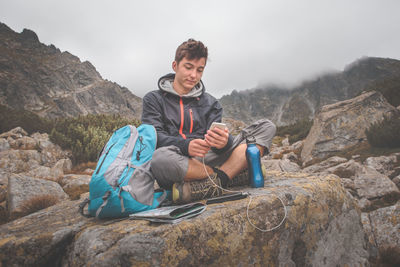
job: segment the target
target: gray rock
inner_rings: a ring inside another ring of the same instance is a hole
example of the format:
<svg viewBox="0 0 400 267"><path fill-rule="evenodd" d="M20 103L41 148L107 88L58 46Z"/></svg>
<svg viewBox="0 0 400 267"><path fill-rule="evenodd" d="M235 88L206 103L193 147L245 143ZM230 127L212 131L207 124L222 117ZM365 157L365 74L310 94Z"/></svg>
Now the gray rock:
<svg viewBox="0 0 400 267"><path fill-rule="evenodd" d="M0 170L0 202L2 202L6 200L7 191L8 183L8 179L11 174L3 170Z"/></svg>
<svg viewBox="0 0 400 267"><path fill-rule="evenodd" d="M263 189L250 191L265 194L261 196L253 196L249 211L249 221L261 228L276 226L283 218L284 210L277 196L281 197L287 208L287 217L284 223L274 231L263 233L254 229L245 217L249 199L245 199L219 204L209 205L206 211L199 216L175 225L157 225L139 220L102 220L88 219L77 215L76 207L79 201L68 201L0 226L0 255L3 265L10 266L54 265L61 266L141 266L145 265L158 266L195 266L212 265L248 266L252 265L277 266L290 261L295 266L329 266L342 265L346 262L352 266L366 266L368 258L365 241L362 237L362 227L356 205L341 186L338 178L330 177L318 177L302 173L287 173L269 172L270 180ZM19 254L11 253L19 250Z"/></svg>
<svg viewBox="0 0 400 267"><path fill-rule="evenodd" d="M354 179L355 176L360 173L364 173L365 167L359 163L354 161L355 160L350 160L350 161L342 163L332 167L330 167L324 170L325 171L321 170L323 173L327 173L334 174L342 178L349 178Z"/></svg>
<svg viewBox="0 0 400 267"><path fill-rule="evenodd" d="M362 211L370 211L374 210L391 205L397 202L400 198L400 191L392 181L387 177L381 174L375 170L367 167L366 166L362 173L355 174L354 182L355 186L359 199L364 199L364 201L359 203L360 207Z"/></svg>
<svg viewBox="0 0 400 267"><path fill-rule="evenodd" d="M0 152L7 150L11 149L10 148L10 146L6 138L0 138Z"/></svg>
<svg viewBox="0 0 400 267"><path fill-rule="evenodd" d="M323 158L328 156L335 152L340 151L357 144L361 141L366 139L365 130L373 123L382 120L383 116L392 112L397 112L395 108L388 103L381 93L374 91L369 91L349 100L338 102L334 104L324 106L319 113L315 116L313 125L307 137L304 142L304 146L301 155L302 161L307 163L316 158Z"/></svg>
<svg viewBox="0 0 400 267"><path fill-rule="evenodd" d="M17 139L16 139L10 144L11 148L15 149L28 150L35 150L37 147L37 141L34 139L28 136L23 136Z"/></svg>
<svg viewBox="0 0 400 267"><path fill-rule="evenodd" d="M372 168L376 170L382 174L389 177L393 172L394 166L396 162L397 164L397 156L394 154L389 156L371 157L367 158L364 163L365 166Z"/></svg>
<svg viewBox="0 0 400 267"><path fill-rule="evenodd" d="M290 145L289 140L289 139L287 136L286 138L282 140L282 146L284 146L288 147Z"/></svg>
<svg viewBox="0 0 400 267"><path fill-rule="evenodd" d="M82 193L89 192L89 184L91 179L91 175L84 175L68 174L70 175L65 175L61 181L60 182L64 191L69 195L70 199L74 200L79 198Z"/></svg>
<svg viewBox="0 0 400 267"><path fill-rule="evenodd" d="M27 203L36 197L43 196L54 196L59 200L68 199L68 195L64 192L59 184L55 182L39 179L32 178L25 175L13 174L9 177L8 184L8 190L7 199L8 213L10 218L14 218L18 217L22 214L25 215L23 209L26 203Z"/></svg>
<svg viewBox="0 0 400 267"><path fill-rule="evenodd" d="M383 208L378 209L374 211L370 212L368 217L370 221L371 235L374 237L370 237L375 243L380 252L381 257L383 262L391 263L397 265L397 267L400 262L400 218L400 202L397 202L395 205Z"/></svg>
<svg viewBox="0 0 400 267"><path fill-rule="evenodd" d="M43 179L55 181L64 174L58 169L54 169L44 166L39 166L35 168L30 170L31 171L20 173L27 176L39 179Z"/></svg>
<svg viewBox="0 0 400 267"><path fill-rule="evenodd" d="M20 127L17 127L7 132L0 134L0 138L8 138L17 139L28 135L26 131Z"/></svg>
<svg viewBox="0 0 400 267"><path fill-rule="evenodd" d="M262 159L262 162L267 170L272 170L282 172L298 172L300 169L300 167L295 163L288 160L268 160Z"/></svg>
<svg viewBox="0 0 400 267"><path fill-rule="evenodd" d="M2 201L4 202L0 202L0 225L7 222L8 221L8 217L6 205L6 201Z"/></svg>
<svg viewBox="0 0 400 267"><path fill-rule="evenodd" d="M294 143L290 146L290 150L293 151L300 151L302 149L304 142L302 141L298 141Z"/></svg>
<svg viewBox="0 0 400 267"><path fill-rule="evenodd" d="M20 173L29 171L33 168L37 168L41 163L41 155L38 151L34 150L9 150L0 152L0 168L8 172L15 173Z"/></svg>
<svg viewBox="0 0 400 267"><path fill-rule="evenodd" d="M292 162L297 162L298 160L298 156L293 152L289 152L291 153L284 154L282 158L284 160L288 160Z"/></svg>
<svg viewBox="0 0 400 267"><path fill-rule="evenodd" d="M345 158L334 156L335 157L331 157L326 160L314 165L307 167L302 170L303 172L312 173L324 172L325 171L329 168L340 164L343 163L347 162L348 160Z"/></svg>
<svg viewBox="0 0 400 267"><path fill-rule="evenodd" d="M400 185L400 175L397 176L391 180L396 184L396 185L399 189Z"/></svg>

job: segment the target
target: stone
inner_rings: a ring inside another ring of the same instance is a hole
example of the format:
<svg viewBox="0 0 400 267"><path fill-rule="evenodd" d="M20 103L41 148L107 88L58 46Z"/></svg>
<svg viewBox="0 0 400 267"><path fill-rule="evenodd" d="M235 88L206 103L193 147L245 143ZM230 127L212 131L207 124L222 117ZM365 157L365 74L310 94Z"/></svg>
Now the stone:
<svg viewBox="0 0 400 267"><path fill-rule="evenodd" d="M94 169L88 168L84 170L83 173L84 174L92 176L94 172Z"/></svg>
<svg viewBox="0 0 400 267"><path fill-rule="evenodd" d="M15 149L26 150L35 150L37 147L37 141L34 139L28 136L22 136L21 138L15 139L11 146L11 148Z"/></svg>
<svg viewBox="0 0 400 267"><path fill-rule="evenodd" d="M301 139L301 141L298 141L294 143L290 146L290 150L293 151L299 151L299 153L302 148L304 143Z"/></svg>
<svg viewBox="0 0 400 267"><path fill-rule="evenodd" d="M54 170L51 168L44 166L39 166L29 171L21 173L27 176L32 177L39 179L43 179L55 181L61 176L64 174L57 169Z"/></svg>
<svg viewBox="0 0 400 267"><path fill-rule="evenodd" d="M7 191L8 183L8 179L11 174L3 170L0 170L0 202L2 202L6 200Z"/></svg>
<svg viewBox="0 0 400 267"><path fill-rule="evenodd" d="M382 120L383 116L393 112L397 112L395 108L388 103L381 93L374 91L368 91L352 99L347 100L328 105L322 107L319 113L315 116L313 124L307 137L304 142L304 145L301 154L302 161L306 163L314 159L321 159L330 156L332 153L344 150L361 142L366 139L365 130L373 123Z"/></svg>
<svg viewBox="0 0 400 267"><path fill-rule="evenodd" d="M268 160L262 159L262 163L266 168L267 170L271 170L283 172L297 172L301 169L300 168L297 164L286 159L287 160Z"/></svg>
<svg viewBox="0 0 400 267"><path fill-rule="evenodd" d="M41 178L46 178L50 180L56 181L61 177L63 176L65 172L67 172L71 171L72 167L72 163L70 159L60 159L53 167L49 169L49 173L47 177L43 177Z"/></svg>
<svg viewBox="0 0 400 267"><path fill-rule="evenodd" d="M372 228L371 223L369 216L369 213L361 213L361 220L366 238L367 238L367 249L369 253L369 261L375 264L379 261L379 253L375 238L375 236Z"/></svg>
<svg viewBox="0 0 400 267"><path fill-rule="evenodd" d="M359 212L353 200L340 184L340 179L330 176L315 176L303 173L284 173L271 171L267 173L270 178L263 189L247 189L254 194L251 199L245 199L210 205L201 215L177 224L154 224L141 220L99 220L78 216L76 209L80 201L64 201L54 206L0 226L0 262L6 266L45 266L49 265L64 266L191 266L217 265L244 266L256 265L271 266L285 265L290 266L324 266L327 262L335 266L367 266L369 257ZM275 230L263 233L251 226L248 220L261 229L277 226L283 219L285 212L278 196L283 200L287 210L287 216L284 222ZM247 219L247 205L249 218Z"/></svg>
<svg viewBox="0 0 400 267"><path fill-rule="evenodd" d="M354 179L355 176L360 173L364 173L365 169L365 167L359 163L353 160L350 160L350 161L342 163L332 167L330 167L324 170L321 170L322 174L323 173L335 174L341 178L349 178Z"/></svg>
<svg viewBox="0 0 400 267"><path fill-rule="evenodd" d="M396 184L396 185L399 189L400 185L400 175L397 176L391 180Z"/></svg>
<svg viewBox="0 0 400 267"><path fill-rule="evenodd" d="M297 155L293 152L289 152L291 153L284 154L282 158L284 160L288 160L295 163L299 161L297 160L299 160Z"/></svg>
<svg viewBox="0 0 400 267"><path fill-rule="evenodd" d="M397 202L395 205L382 208L376 210L369 213L368 217L370 221L371 230L375 244L380 253L381 261L391 266L399 266L400 262L400 202Z"/></svg>
<svg viewBox="0 0 400 267"><path fill-rule="evenodd" d="M0 152L0 168L9 172L14 173L19 173L26 172L41 165L41 155L38 151L34 150L8 150Z"/></svg>
<svg viewBox="0 0 400 267"><path fill-rule="evenodd" d="M64 191L69 195L70 199L74 200L79 199L81 194L88 192L89 192L89 184L91 179L91 175L85 175L69 174L64 176L60 183Z"/></svg>
<svg viewBox="0 0 400 267"><path fill-rule="evenodd" d="M326 160L314 165L309 166L301 170L304 172L313 173L315 173L322 172L331 167L347 162L348 160L345 158L334 156L335 157L331 157Z"/></svg>
<svg viewBox="0 0 400 267"><path fill-rule="evenodd" d="M361 173L356 174L354 180L354 184L357 191L358 198L368 200L368 201L359 202L359 205L362 211L372 211L377 209L395 204L400 198L400 192L396 185L387 177L383 175L375 170L371 168L366 167Z"/></svg>
<svg viewBox="0 0 400 267"><path fill-rule="evenodd" d="M287 136L286 138L282 140L282 146L289 146L290 145L289 140L289 139Z"/></svg>
<svg viewBox="0 0 400 267"><path fill-rule="evenodd" d="M341 178L341 182L344 187L348 190L351 195L357 197L357 190L354 183L354 180L347 178Z"/></svg>
<svg viewBox="0 0 400 267"><path fill-rule="evenodd" d="M0 152L7 150L11 149L10 148L10 146L6 138L0 138Z"/></svg>
<svg viewBox="0 0 400 267"><path fill-rule="evenodd" d="M387 156L373 157L369 157L364 161L364 165L368 167L372 168L376 170L380 173L386 176L390 176L393 172L395 162L396 164L397 162L397 156L393 154L394 155Z"/></svg>
<svg viewBox="0 0 400 267"><path fill-rule="evenodd" d="M13 174L9 177L7 193L7 202L9 218L15 218L25 214L23 209L25 204L30 201L36 197L41 196L53 196L60 200L68 199L68 195L66 194L58 183L50 181L39 179L32 178L25 175Z"/></svg>
<svg viewBox="0 0 400 267"><path fill-rule="evenodd" d="M68 246L79 231L91 224L97 224L94 220L83 217L77 212L77 208L81 200L73 201L66 200L58 203L58 204L0 226L0 261L3 266L60 266L60 259L66 252Z"/></svg>
<svg viewBox="0 0 400 267"><path fill-rule="evenodd" d="M29 134L21 127L17 127L7 132L0 134L0 138L9 138L16 139L20 138L24 136L26 136Z"/></svg>
<svg viewBox="0 0 400 267"><path fill-rule="evenodd" d="M4 202L0 202L0 225L6 223L8 221L8 217L6 205L6 201L2 201Z"/></svg>

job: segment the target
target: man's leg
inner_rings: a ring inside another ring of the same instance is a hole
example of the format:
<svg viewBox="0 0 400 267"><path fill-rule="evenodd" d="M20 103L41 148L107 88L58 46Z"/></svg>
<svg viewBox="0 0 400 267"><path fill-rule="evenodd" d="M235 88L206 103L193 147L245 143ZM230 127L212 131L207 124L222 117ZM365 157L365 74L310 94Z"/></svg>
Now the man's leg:
<svg viewBox="0 0 400 267"><path fill-rule="evenodd" d="M212 168L210 166L206 165L205 165L207 172L205 171L203 163L198 160L194 158L190 158L187 172L184 178L185 181L196 180L203 179L208 177L208 175L212 175L214 173Z"/></svg>
<svg viewBox="0 0 400 267"><path fill-rule="evenodd" d="M241 172L243 170L247 168L246 152L247 146L246 144L240 144L234 149L228 160L219 168L231 179ZM264 147L257 145L260 151L260 156L262 157L264 153Z"/></svg>

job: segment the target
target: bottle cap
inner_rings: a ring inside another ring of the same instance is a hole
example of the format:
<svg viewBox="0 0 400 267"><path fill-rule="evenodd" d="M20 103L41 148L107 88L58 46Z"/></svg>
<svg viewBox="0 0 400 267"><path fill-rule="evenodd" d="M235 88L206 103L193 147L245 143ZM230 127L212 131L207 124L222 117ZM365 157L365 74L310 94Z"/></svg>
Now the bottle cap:
<svg viewBox="0 0 400 267"><path fill-rule="evenodd" d="M246 144L255 144L256 142L256 140L254 136L252 135L248 135L250 136L246 136Z"/></svg>

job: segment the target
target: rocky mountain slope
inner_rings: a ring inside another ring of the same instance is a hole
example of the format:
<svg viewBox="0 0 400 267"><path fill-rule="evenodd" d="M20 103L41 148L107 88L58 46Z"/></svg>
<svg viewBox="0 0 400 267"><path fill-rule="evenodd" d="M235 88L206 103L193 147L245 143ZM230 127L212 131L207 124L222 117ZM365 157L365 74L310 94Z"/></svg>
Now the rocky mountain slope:
<svg viewBox="0 0 400 267"><path fill-rule="evenodd" d="M226 95L221 98L221 103L224 108L224 115L248 123L263 117L271 119L278 125L287 125L306 118L313 118L317 110L325 105L352 98L356 96L363 91L370 89L380 82L391 79L400 77L400 60L367 57L356 61L346 67L343 72L333 73L323 75L315 79L303 83L299 86L290 90L286 88L272 87L253 89L239 92L233 91L230 95Z"/></svg>
<svg viewBox="0 0 400 267"><path fill-rule="evenodd" d="M16 33L6 25L0 22L0 103L13 108L30 110L42 116L50 118L91 114L112 114L117 113L129 117L140 117L141 109L141 99L133 94L126 88L112 82L103 79L90 62L81 62L79 58L66 51L62 52L53 45L48 46L41 43L33 31L24 29L22 33Z"/></svg>

